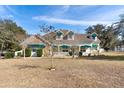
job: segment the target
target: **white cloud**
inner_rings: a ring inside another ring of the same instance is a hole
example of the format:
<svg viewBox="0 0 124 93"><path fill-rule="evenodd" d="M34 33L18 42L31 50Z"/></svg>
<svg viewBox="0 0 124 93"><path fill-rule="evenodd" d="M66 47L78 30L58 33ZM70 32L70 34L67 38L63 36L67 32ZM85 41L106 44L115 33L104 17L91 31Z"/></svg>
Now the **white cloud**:
<svg viewBox="0 0 124 93"><path fill-rule="evenodd" d="M10 14L11 15L4 15L0 16L3 20L4 19L14 18L14 16Z"/></svg>
<svg viewBox="0 0 124 93"><path fill-rule="evenodd" d="M90 25L101 24L105 24L109 25L114 21L89 21L77 20L73 20L67 19L57 18L46 16L35 16L37 17L33 17L33 19L41 21L45 21L51 23L57 23L71 25L77 25L81 26L86 25Z"/></svg>
<svg viewBox="0 0 124 93"><path fill-rule="evenodd" d="M94 15L90 16L88 16L90 17L86 19L92 20L96 19L97 20L104 20L111 21L109 20L118 21L119 19L119 15L123 13L124 13L124 8L119 8L110 10L108 8L108 11L106 11L102 12L104 11L98 12L97 11ZM104 8L104 7L103 6L103 8Z"/></svg>
<svg viewBox="0 0 124 93"><path fill-rule="evenodd" d="M96 10L94 10L94 12L88 14L84 14L85 18L84 19L82 14L82 18L78 18L82 20L78 20L73 17L73 15L69 16L65 13L69 13L67 12L71 9L74 9L80 11L82 11L89 8L91 8L94 6L72 6L74 7L70 6L62 6L56 13L54 10L53 14L55 14L55 15L51 17L52 16L39 16L33 17L33 19L41 21L45 21L51 23L57 23L71 25L78 25L80 26L87 25L85 26L90 25L94 25L100 23L98 24L103 24L110 25L114 22L118 21L119 19L119 15L123 13L124 13L124 9L123 7L111 8L109 11L109 9L106 11L102 11L107 8L105 7L107 6L101 6ZM76 16L78 16L81 14L79 13L80 14ZM72 19L69 19L70 18Z"/></svg>
<svg viewBox="0 0 124 93"><path fill-rule="evenodd" d="M69 5L65 5L61 8L65 11L68 11L70 7Z"/></svg>
<svg viewBox="0 0 124 93"><path fill-rule="evenodd" d="M12 13L13 14L17 15L17 16L21 14L18 14L14 9L7 5L5 7L7 10L8 11Z"/></svg>
<svg viewBox="0 0 124 93"><path fill-rule="evenodd" d="M2 6L1 4L0 9L0 18L4 19L8 18L7 19L15 17L13 15L9 13L9 11L6 6Z"/></svg>
<svg viewBox="0 0 124 93"><path fill-rule="evenodd" d="M69 5L65 5L63 6L59 6L59 8L51 14L53 17L62 17L66 16L65 13L66 15L66 11L67 13L70 8L70 6Z"/></svg>
<svg viewBox="0 0 124 93"><path fill-rule="evenodd" d="M107 14L102 14L104 15L100 18L103 20L111 20L109 19L114 20L118 20L120 14L124 13L124 8L120 8L122 9L118 9L105 13Z"/></svg>
<svg viewBox="0 0 124 93"><path fill-rule="evenodd" d="M6 12L6 10L4 6L0 6L0 15L3 14L7 13Z"/></svg>

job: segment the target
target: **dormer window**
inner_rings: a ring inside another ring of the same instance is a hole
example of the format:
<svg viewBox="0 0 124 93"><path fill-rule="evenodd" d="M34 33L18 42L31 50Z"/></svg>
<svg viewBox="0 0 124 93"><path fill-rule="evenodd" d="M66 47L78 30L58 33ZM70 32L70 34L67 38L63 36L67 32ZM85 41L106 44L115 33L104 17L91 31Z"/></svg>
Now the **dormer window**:
<svg viewBox="0 0 124 93"><path fill-rule="evenodd" d="M74 33L73 32L69 32L68 35L68 40L74 40Z"/></svg>
<svg viewBox="0 0 124 93"><path fill-rule="evenodd" d="M93 40L94 39L96 42L97 40L97 34L95 32L91 34Z"/></svg>
<svg viewBox="0 0 124 93"><path fill-rule="evenodd" d="M63 33L60 31L56 33L56 40L63 40Z"/></svg>

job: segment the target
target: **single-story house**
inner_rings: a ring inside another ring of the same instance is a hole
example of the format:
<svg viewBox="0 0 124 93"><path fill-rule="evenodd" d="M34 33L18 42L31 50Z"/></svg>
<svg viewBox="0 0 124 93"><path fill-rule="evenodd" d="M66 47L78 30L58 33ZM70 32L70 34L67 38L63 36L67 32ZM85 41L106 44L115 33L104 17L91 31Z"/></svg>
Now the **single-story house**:
<svg viewBox="0 0 124 93"><path fill-rule="evenodd" d="M33 35L27 38L19 44L23 47L21 48L25 48L27 47L31 48L32 52L31 56L36 56L36 50L40 48L44 49L43 50L43 56L47 56L51 55L51 49L53 50L53 54L56 55L62 54L63 55L68 55L70 51L74 50L74 52L78 54L80 52L82 52L87 53L93 51L91 50L96 50L96 51L100 49L100 41L97 37L97 34L96 33L88 34L84 34L76 33L72 31L64 30L59 30L59 31L47 33L47 34L40 36L42 35ZM52 48L50 47L52 44Z"/></svg>

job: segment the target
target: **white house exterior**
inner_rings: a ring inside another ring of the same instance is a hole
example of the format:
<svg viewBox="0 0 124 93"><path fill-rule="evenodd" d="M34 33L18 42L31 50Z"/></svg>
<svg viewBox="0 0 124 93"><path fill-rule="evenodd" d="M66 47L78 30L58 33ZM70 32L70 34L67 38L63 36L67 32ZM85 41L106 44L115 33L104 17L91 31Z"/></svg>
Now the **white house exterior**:
<svg viewBox="0 0 124 93"><path fill-rule="evenodd" d="M32 52L36 52L34 51L38 49L38 48L42 48L44 51L44 55L50 55L50 44L52 44L52 47L54 55L69 55L69 52L73 50L74 50L75 54L79 55L79 52L82 52L82 55L87 55L94 52L98 52L100 48L100 41L97 37L97 34L96 33L88 34L83 34L75 33L72 31L64 30L60 30L56 32L51 32L42 36L40 35L34 35L29 37L22 42L21 43L22 46L24 46L28 47L32 49ZM50 36L50 40L48 39Z"/></svg>

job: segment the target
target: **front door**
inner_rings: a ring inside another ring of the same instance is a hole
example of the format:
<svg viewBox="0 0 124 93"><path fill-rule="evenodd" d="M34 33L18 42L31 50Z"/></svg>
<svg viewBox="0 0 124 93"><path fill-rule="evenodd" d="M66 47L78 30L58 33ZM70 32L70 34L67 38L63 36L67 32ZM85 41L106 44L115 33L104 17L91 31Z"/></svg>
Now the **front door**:
<svg viewBox="0 0 124 93"><path fill-rule="evenodd" d="M31 56L33 57L37 57L37 49L32 49Z"/></svg>

